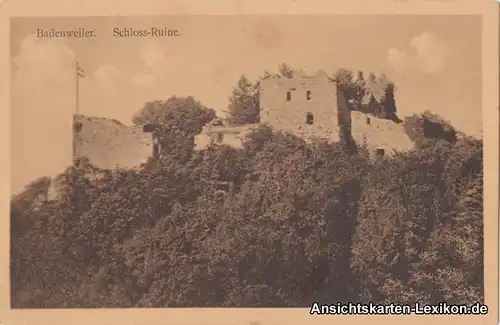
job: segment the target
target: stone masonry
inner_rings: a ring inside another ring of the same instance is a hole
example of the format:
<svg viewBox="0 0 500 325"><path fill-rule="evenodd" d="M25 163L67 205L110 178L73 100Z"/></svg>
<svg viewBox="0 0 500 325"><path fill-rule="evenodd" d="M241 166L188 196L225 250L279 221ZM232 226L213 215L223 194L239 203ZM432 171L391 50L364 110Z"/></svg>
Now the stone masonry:
<svg viewBox="0 0 500 325"><path fill-rule="evenodd" d="M351 130L352 136L358 146L363 146L369 149L370 152L381 155L390 155L397 151L406 151L413 148L414 144L405 131L401 123L396 123L390 120L373 117L371 114L367 114L355 111L350 112L351 118Z"/></svg>
<svg viewBox="0 0 500 325"><path fill-rule="evenodd" d="M276 130L291 133L306 140L314 138L320 138L332 142L340 141L340 122L347 124L345 129L350 131L350 136L358 146L365 146L371 153L382 155L412 149L414 145L405 132L401 124L385 119L378 118L368 114L349 110L345 99L342 93L338 92L336 83L322 71L312 76L308 76L301 73L294 73L292 78L274 76L260 81L260 122L270 125ZM246 135L255 125L231 127L220 125L207 125L196 139L196 149L200 150L205 148L213 142L239 148Z"/></svg>
<svg viewBox="0 0 500 325"><path fill-rule="evenodd" d="M125 168L131 168L139 166L155 153L155 145L152 135L152 130L147 129L148 125L131 127L114 120L98 117L89 117L81 115L74 115L73 144L73 158L87 157L94 166L104 169Z"/></svg>
<svg viewBox="0 0 500 325"><path fill-rule="evenodd" d="M294 74L294 78L271 78L260 81L260 122L270 124L274 129L291 133L305 139L320 138L334 142L339 140L340 129L339 124L339 110L341 98L338 97L336 84L330 80L324 72L320 71L315 76L307 76L303 74Z"/></svg>

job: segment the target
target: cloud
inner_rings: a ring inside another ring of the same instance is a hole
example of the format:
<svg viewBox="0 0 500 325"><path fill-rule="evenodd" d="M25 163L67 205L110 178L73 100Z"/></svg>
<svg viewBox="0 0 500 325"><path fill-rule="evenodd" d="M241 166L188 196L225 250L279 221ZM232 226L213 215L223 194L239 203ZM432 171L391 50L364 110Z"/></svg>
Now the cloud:
<svg viewBox="0 0 500 325"><path fill-rule="evenodd" d="M449 54L449 48L447 44L436 36L429 33L423 33L411 39L407 47L406 51L395 47L390 48L387 53L387 61L390 67L397 72L401 73L405 73L411 70L416 70L428 74L433 74L442 70L445 66L447 58Z"/></svg>
<svg viewBox="0 0 500 325"><path fill-rule="evenodd" d="M13 59L12 84L11 143L12 151L12 191L18 191L28 183L41 176L52 176L64 170L71 162L71 135L72 115L75 104L74 70L75 58L73 51L66 46L62 41L48 41L29 36L21 43L18 55Z"/></svg>
<svg viewBox="0 0 500 325"><path fill-rule="evenodd" d="M12 190L16 192L22 189L24 185L42 176L56 176L72 163L72 119L76 109L75 94L75 54L72 49L67 46L63 40L50 40L38 39L34 36L27 36L20 45L18 54L13 58L12 83L12 106L12 131L11 135L12 157ZM89 98L103 99L117 92L126 79L117 68L111 65L105 65L98 68L94 71L89 71L83 63L82 67L86 73L86 78L80 82L81 106L86 106L84 99Z"/></svg>
<svg viewBox="0 0 500 325"><path fill-rule="evenodd" d="M95 85L95 90L113 92L119 90L125 79L121 71L117 67L107 64L109 65L104 65L96 69L91 77L94 79L92 85Z"/></svg>
<svg viewBox="0 0 500 325"><path fill-rule="evenodd" d="M398 49L398 48L393 47L388 50L387 56L387 60L389 64L392 68L398 72L403 72L407 71L410 65L410 59L408 55L408 54Z"/></svg>
<svg viewBox="0 0 500 325"><path fill-rule="evenodd" d="M158 44L151 43L141 48L140 56L143 62L146 67L154 67L164 61L167 55L167 51L166 47Z"/></svg>
<svg viewBox="0 0 500 325"><path fill-rule="evenodd" d="M29 102L31 105L22 105L17 109L26 109L30 111L45 112L47 109L54 110L54 101L58 101L62 103L64 92L61 92L56 98L52 98L52 101L48 101L54 94L54 92L58 93L64 89L74 74L74 53L61 42L49 42L30 36L21 43L19 53L13 60L13 100L20 100L24 103ZM29 107L35 103L39 104L34 107Z"/></svg>
<svg viewBox="0 0 500 325"><path fill-rule="evenodd" d="M141 47L139 54L140 60L140 64L138 67L138 73L132 77L132 83L136 86L144 88L149 88L155 86L163 77L164 79L166 73L173 68L178 68L183 65L176 61L176 56L163 44L151 43ZM179 63L179 65L174 67L174 63Z"/></svg>
<svg viewBox="0 0 500 325"><path fill-rule="evenodd" d="M417 62L423 72L428 73L434 73L440 71L444 67L446 58L448 54L448 49L444 42L440 40L435 36L428 33L424 33L412 39L410 44L416 51L415 61Z"/></svg>
<svg viewBox="0 0 500 325"><path fill-rule="evenodd" d="M215 55L206 52L192 51L186 47L177 47L173 51L168 44L163 43L151 43L139 48L139 55L140 61L136 68L136 72L130 79L133 86L137 87L140 92L144 94L148 94L149 97L166 98L172 95L183 96L193 95L193 91L198 99L209 102L212 95L210 89L207 85L214 83L214 77L213 66L229 62L220 56L223 54ZM197 92L194 89L202 90Z"/></svg>
<svg viewBox="0 0 500 325"><path fill-rule="evenodd" d="M153 72L142 72L144 73L139 73L132 78L132 81L136 86L146 88L153 87L156 83L157 79L157 75Z"/></svg>

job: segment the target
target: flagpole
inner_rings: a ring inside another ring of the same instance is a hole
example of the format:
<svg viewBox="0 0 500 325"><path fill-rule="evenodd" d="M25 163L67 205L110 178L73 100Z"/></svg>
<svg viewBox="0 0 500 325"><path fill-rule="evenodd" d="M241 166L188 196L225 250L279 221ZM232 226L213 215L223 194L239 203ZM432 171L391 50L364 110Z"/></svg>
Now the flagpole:
<svg viewBox="0 0 500 325"><path fill-rule="evenodd" d="M75 75L76 79L76 115L80 114L79 113L79 78L80 80L79 71L79 64L77 60L76 65Z"/></svg>
<svg viewBox="0 0 500 325"><path fill-rule="evenodd" d="M75 123L77 120L76 118L79 113L79 90L80 68L79 63L80 62L76 61L75 68L75 79L76 77L75 84L75 117L73 120L73 162L75 163L78 156L77 144L79 137L76 127L77 127Z"/></svg>

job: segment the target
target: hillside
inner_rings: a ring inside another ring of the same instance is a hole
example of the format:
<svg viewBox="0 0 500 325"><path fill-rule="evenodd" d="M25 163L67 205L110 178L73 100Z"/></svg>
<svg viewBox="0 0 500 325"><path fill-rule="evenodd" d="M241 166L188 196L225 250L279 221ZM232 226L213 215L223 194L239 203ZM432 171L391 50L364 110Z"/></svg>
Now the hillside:
<svg viewBox="0 0 500 325"><path fill-rule="evenodd" d="M37 188L11 203L12 308L168 307L307 307L314 301L425 303L472 303L483 300L482 142L474 139L455 142L439 139L424 140L420 147L393 157L372 161L362 152L350 156L338 144L316 143L309 144L298 138L261 127L250 135L241 149L215 145L201 151L184 150L185 155L169 152L138 170L106 171L97 179L95 167L86 163L66 169L58 179L59 197L54 201L36 203Z"/></svg>
<svg viewBox="0 0 500 325"><path fill-rule="evenodd" d="M90 158L61 171L55 182L58 195L54 200L43 200L49 181L44 177L11 200L11 308L221 307L310 307L312 302L361 302L411 304L436 304L442 300L454 305L484 301L483 222L483 141L471 138L456 139L454 127L429 115L415 115L402 122L397 132L405 132L415 146L407 151L371 159L366 145L350 152L342 143L310 141L261 125L251 131L238 148L214 143L203 150L195 150L195 137L216 114L192 98L172 98L146 103L134 118L134 124L158 123L158 138L163 149L160 159L152 159L138 168L104 171L120 159L123 165L134 165L149 155L146 137L140 130L101 118L76 117L75 141L80 154ZM376 121L357 119L373 132L385 126ZM231 130L238 134L240 126Z"/></svg>
<svg viewBox="0 0 500 325"><path fill-rule="evenodd" d="M117 121L100 117L88 117L77 114L74 118L74 134L75 158L85 156L97 167L105 169L112 169L116 167L129 168L139 166L147 160L152 154L153 150L152 137L151 133L147 133L143 132L142 126L126 126Z"/></svg>

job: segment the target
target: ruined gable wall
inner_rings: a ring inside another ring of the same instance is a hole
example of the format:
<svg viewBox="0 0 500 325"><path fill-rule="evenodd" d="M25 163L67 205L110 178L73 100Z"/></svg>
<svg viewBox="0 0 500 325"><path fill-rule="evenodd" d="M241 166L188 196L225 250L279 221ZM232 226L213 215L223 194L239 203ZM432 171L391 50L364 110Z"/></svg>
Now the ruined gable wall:
<svg viewBox="0 0 500 325"><path fill-rule="evenodd" d="M153 153L153 147L152 134L143 132L142 126L136 127L127 126L106 118L88 117L77 114L74 118L74 123L81 126L74 129L73 136L74 153L76 157L80 157L84 156L89 158L90 162L97 167L107 169L112 169L116 167L125 168L130 168L138 166L147 160Z"/></svg>
<svg viewBox="0 0 500 325"><path fill-rule="evenodd" d="M325 76L317 76L313 77L281 78L271 78L260 81L260 122L270 124L274 129L295 134L297 136L307 139L313 136L327 139L331 141L338 141L339 130L337 100L337 88L335 83L331 81ZM314 118L314 123L309 126L306 122L306 116L308 112L312 113ZM307 99L307 91L310 91L310 100ZM290 99L288 102L287 93L290 92Z"/></svg>
<svg viewBox="0 0 500 325"><path fill-rule="evenodd" d="M384 149L385 154L391 154L394 150L401 151L406 151L414 148L414 144L407 135L403 127L402 123L396 123L390 120L377 118L370 114L361 113L356 111L351 111L351 133L358 146L361 146L365 145L372 152L377 149Z"/></svg>

